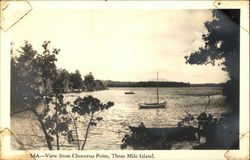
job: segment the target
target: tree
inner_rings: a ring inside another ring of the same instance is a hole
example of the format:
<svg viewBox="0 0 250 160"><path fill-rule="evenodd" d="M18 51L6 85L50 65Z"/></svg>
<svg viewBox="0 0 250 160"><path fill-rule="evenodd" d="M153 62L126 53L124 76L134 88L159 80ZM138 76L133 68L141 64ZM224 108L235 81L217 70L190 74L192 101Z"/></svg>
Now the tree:
<svg viewBox="0 0 250 160"><path fill-rule="evenodd" d="M17 105L23 106L20 110L16 111L11 114L12 115L29 110L35 115L45 136L45 139L47 143L49 150L52 150L52 146L51 141L54 139L49 135L46 124L46 118L48 114L49 108L49 104L52 100L53 94L53 81L56 75L56 67L55 63L56 59L56 55L61 51L59 49L55 49L51 52L49 49L49 45L50 41L45 41L42 46L44 50L42 53L38 53L32 46L28 41L25 41L24 46L21 46L21 51L18 51L20 55L12 58L11 70L12 74L11 88L11 108L16 108ZM41 102L45 103L44 109L40 112L36 111L36 106Z"/></svg>
<svg viewBox="0 0 250 160"><path fill-rule="evenodd" d="M55 106L54 110L55 110L54 114L51 116L47 116L46 119L46 123L49 130L49 133L53 135L54 134L56 135L56 139L57 149L58 151L60 149L59 138L59 132L62 131L67 131L68 129L67 125L65 123L63 126L66 126L64 127L60 127L64 129L62 130L58 130L60 129L59 126L62 126L62 123L64 123L64 122L60 122L60 119L65 119L64 117L60 117L59 119L60 114L63 115L67 114L66 107L66 106L63 102L63 95L60 94L65 92L65 85L67 85L68 76L68 72L66 70L58 69L56 72L54 77L52 86L53 92L55 95L55 102L53 103ZM49 110L48 113L50 113Z"/></svg>
<svg viewBox="0 0 250 160"><path fill-rule="evenodd" d="M81 150L83 150L85 145L86 144L89 132L91 126L96 126L98 121L100 121L104 118L100 117L95 117L96 112L108 109L115 104L113 102L109 102L105 104L101 103L102 102L98 99L91 96L86 96L88 97L81 98L79 97L75 100L73 105L72 106L72 113L77 113L78 116L90 115L89 122L87 123L87 127L85 133L84 141L81 147ZM76 122L74 124L76 131L77 137L79 132L78 133ZM73 116L74 122L79 118ZM78 139L78 149L80 148L79 141Z"/></svg>
<svg viewBox="0 0 250 160"><path fill-rule="evenodd" d="M70 76L70 81L72 86L70 86L74 89L78 89L78 90L82 88L83 83L82 80L83 82L82 77L79 71L80 70L76 70L75 73L71 73Z"/></svg>
<svg viewBox="0 0 250 160"><path fill-rule="evenodd" d="M106 87L102 81L100 80L96 80L95 83L95 89L98 90L102 90L106 89Z"/></svg>
<svg viewBox="0 0 250 160"><path fill-rule="evenodd" d="M69 87L71 82L70 81L70 73L65 69L58 69L56 75L57 73L56 77L57 76L55 80L54 81L53 86L54 84L53 88L55 93L65 93L69 91Z"/></svg>
<svg viewBox="0 0 250 160"><path fill-rule="evenodd" d="M234 112L239 112L239 69L240 37L240 26L239 28L240 20L240 11L237 9L225 9L221 10L213 10L213 20L210 22L205 22L205 26L209 33L202 35L202 39L203 39L205 43L205 47L201 48L197 51L185 57L186 59L186 63L193 64L197 64L201 65L204 64L221 65L223 66L223 70L228 72L230 79L226 84L224 88L224 94L226 95L228 104L230 105Z"/></svg>
<svg viewBox="0 0 250 160"><path fill-rule="evenodd" d="M69 131L70 133L69 125L71 122L71 118L67 110L67 106L69 105L69 102L64 103L64 96L61 94L56 94L55 99L55 101L51 104L54 104L54 107L50 107L47 111L46 109L46 113L44 117L44 124L47 130L47 131L51 138L54 136L56 136L56 142L57 150L60 150L60 146L59 139L61 135L66 136Z"/></svg>
<svg viewBox="0 0 250 160"><path fill-rule="evenodd" d="M37 105L41 99L41 96L39 91L39 87L40 83L37 78L38 74L35 70L34 67L35 62L34 60L37 53L33 48L26 40L23 46L21 46L21 51L18 51L20 55L18 57L16 56L12 56L11 59L11 110L14 111L18 110L22 105L23 107L21 108L24 108L32 106ZM13 51L11 51L12 53L13 55Z"/></svg>
<svg viewBox="0 0 250 160"><path fill-rule="evenodd" d="M216 133L216 129L209 128L209 131L207 131L210 135L212 134L217 136L211 136L207 144L211 145L225 144L229 142L232 146L232 148L238 148L239 146L238 141L236 142L239 133L239 66L240 44L240 9L225 9L221 10L213 10L213 20L210 22L205 22L205 26L209 33L202 35L202 39L204 40L205 46L201 48L197 51L185 57L187 63L192 64L205 65L209 64L222 66L222 70L228 72L230 79L223 87L223 92L226 97L226 101L230 107L231 111L225 118L223 122L223 126L227 126L228 131L223 133L230 133L232 134L228 137L221 132L222 136L220 137ZM220 142L217 141L220 140Z"/></svg>
<svg viewBox="0 0 250 160"><path fill-rule="evenodd" d="M94 91L95 89L95 79L91 72L85 76L84 77L84 81L83 82L87 89L87 91Z"/></svg>
<svg viewBox="0 0 250 160"><path fill-rule="evenodd" d="M73 137L71 128L73 119L73 125L76 129L78 148L83 149L87 140L90 126L96 125L97 121L102 120L102 117L94 117L96 112L109 108L114 105L113 101L106 104L102 104L99 99L93 98L92 96L81 98L77 98L72 106L72 112L67 111L67 107L70 105L68 101L65 104L63 94L72 80L73 88L77 89L81 89L82 81L81 74L77 69L75 73L70 74L64 69L57 69L55 62L57 61L56 55L60 53L60 49L53 49L52 52L49 48L50 41L45 41L42 46L44 50L40 53L33 49L32 45L26 41L23 46L20 47L19 56L12 56L11 61L11 105L12 111L11 116L21 112L30 111L34 114L39 123L39 126L44 134L49 151L53 149L52 144L55 135L57 150L60 150L60 136L67 136L69 143ZM78 138L77 125L77 117L71 115L78 114L79 116L90 115L90 120L87 126L84 142L80 148L80 142ZM37 109L38 104L43 103L44 105L41 111ZM12 49L10 53L14 53Z"/></svg>

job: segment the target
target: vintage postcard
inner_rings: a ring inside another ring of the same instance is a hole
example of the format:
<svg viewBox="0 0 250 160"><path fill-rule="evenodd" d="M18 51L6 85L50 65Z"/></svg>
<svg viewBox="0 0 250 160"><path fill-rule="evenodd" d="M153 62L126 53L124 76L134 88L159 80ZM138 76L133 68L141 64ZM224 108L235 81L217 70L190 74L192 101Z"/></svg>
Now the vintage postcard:
<svg viewBox="0 0 250 160"><path fill-rule="evenodd" d="M98 159L102 160L117 159L148 159L152 160L179 159L249 159L249 1L98 1L1 1L1 82L0 159Z"/></svg>

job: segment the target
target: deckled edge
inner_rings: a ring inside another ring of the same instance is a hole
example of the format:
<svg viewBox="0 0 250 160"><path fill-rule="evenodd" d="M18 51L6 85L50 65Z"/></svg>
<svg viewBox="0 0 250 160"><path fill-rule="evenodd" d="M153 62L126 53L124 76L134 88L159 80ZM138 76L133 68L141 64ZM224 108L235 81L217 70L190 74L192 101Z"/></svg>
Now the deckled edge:
<svg viewBox="0 0 250 160"><path fill-rule="evenodd" d="M241 146L247 148L242 148L239 150L233 151L235 150L230 150L230 149L225 152L224 157L228 160L248 160L250 159L249 146L249 131L240 135L239 144L244 143L248 143L248 146ZM236 3L236 1L239 5L239 3L243 3L243 5L249 5L249 1L240 1L220 0L214 0L213 5L216 9L222 9L227 6L230 4L228 3ZM245 26L240 25L240 28L247 32L249 35L249 32L248 28L243 27ZM248 9L248 13L249 15L249 11ZM239 153L236 153L237 152Z"/></svg>
<svg viewBox="0 0 250 160"><path fill-rule="evenodd" d="M15 22L10 26L6 28L2 27L1 23L2 23L0 20L0 29L1 29L5 32L6 32L16 24L22 19L29 13L33 10L33 8L29 2L28 0L2 0L5 1L21 1L25 2L30 6L30 10L29 10ZM2 11L1 6L0 8L0 14Z"/></svg>
<svg viewBox="0 0 250 160"><path fill-rule="evenodd" d="M235 2L240 3L240 2L243 3L245 6L245 2L246 4L248 2L248 6L249 5L249 1L244 1L237 0L239 1L231 0L214 0L213 5L214 7L218 9L222 9L227 5L229 5L225 3L237 3ZM244 27L245 26L240 26L240 28L247 32L248 33L249 33L249 29Z"/></svg>
<svg viewBox="0 0 250 160"><path fill-rule="evenodd" d="M224 155L224 157L228 160L249 160L250 157L249 152L249 148L248 148L245 146L243 146L247 148L241 148L241 150L235 151L231 150L227 150L227 151ZM249 142L249 132L242 134L239 141L240 141L240 145L241 143L245 143ZM236 154L234 153L239 152Z"/></svg>
<svg viewBox="0 0 250 160"><path fill-rule="evenodd" d="M35 159L28 150L26 150L22 142L7 128L6 128L1 131L0 132L0 160L35 160ZM14 138L13 139L25 150L11 150L8 146L4 146L2 143L2 141L4 137Z"/></svg>

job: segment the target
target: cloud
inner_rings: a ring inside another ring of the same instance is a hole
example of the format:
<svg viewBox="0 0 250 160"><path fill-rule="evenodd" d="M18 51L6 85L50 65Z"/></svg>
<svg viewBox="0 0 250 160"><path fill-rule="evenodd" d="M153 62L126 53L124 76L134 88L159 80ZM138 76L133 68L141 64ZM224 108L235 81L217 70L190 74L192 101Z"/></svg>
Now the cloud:
<svg viewBox="0 0 250 160"><path fill-rule="evenodd" d="M12 34L12 38L15 44L21 44L25 39L31 41L35 48L40 46L44 40L51 40L53 46L60 47L62 51L58 56L58 66L71 71L78 69L84 74L92 71L97 78L102 79L106 79L130 81L147 80L152 79L157 71L160 72L161 78L173 81L198 82L220 82L225 81L227 75L217 67L211 69L206 66L195 67L190 65L185 64L184 56L198 49L204 43L201 39L201 35L207 32L204 26L205 21L211 20L211 14L210 10L69 10L71 11L59 10L54 11L48 10L34 10L24 21L13 28ZM204 76L205 73L212 75L210 77ZM213 73L218 78L214 78Z"/></svg>

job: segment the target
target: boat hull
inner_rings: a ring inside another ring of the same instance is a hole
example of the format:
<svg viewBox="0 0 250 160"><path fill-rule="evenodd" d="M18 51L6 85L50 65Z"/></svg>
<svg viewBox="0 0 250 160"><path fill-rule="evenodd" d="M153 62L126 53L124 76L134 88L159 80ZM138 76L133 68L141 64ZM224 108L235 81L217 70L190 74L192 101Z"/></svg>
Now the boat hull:
<svg viewBox="0 0 250 160"><path fill-rule="evenodd" d="M149 109L162 108L166 108L166 102L161 102L163 103L140 103L139 105L139 109Z"/></svg>
<svg viewBox="0 0 250 160"><path fill-rule="evenodd" d="M147 128L135 127L129 126L129 127L131 131L140 135L141 134L145 135L145 133L150 136L155 137L165 137L169 140L179 141L186 140L198 140L196 136L197 131L198 133L198 128L197 128L190 126L186 127L182 127L164 128Z"/></svg>
<svg viewBox="0 0 250 160"><path fill-rule="evenodd" d="M136 94L133 92L125 92L125 94Z"/></svg>

